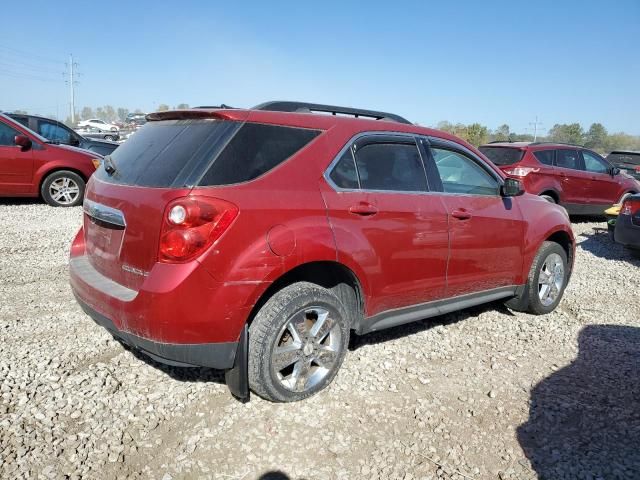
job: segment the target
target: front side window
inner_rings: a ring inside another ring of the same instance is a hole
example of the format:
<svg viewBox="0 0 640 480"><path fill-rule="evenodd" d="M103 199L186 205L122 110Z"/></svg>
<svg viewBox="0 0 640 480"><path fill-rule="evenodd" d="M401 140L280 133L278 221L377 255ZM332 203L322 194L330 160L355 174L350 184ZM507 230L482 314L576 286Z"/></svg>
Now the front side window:
<svg viewBox="0 0 640 480"><path fill-rule="evenodd" d="M488 172L474 161L466 156L460 153L442 148L432 147L431 149L434 160L442 181L444 192L449 193L480 195L497 195L499 191L499 183Z"/></svg>
<svg viewBox="0 0 640 480"><path fill-rule="evenodd" d="M585 170L590 172L597 173L602 173L607 174L609 171L609 167L603 160L599 158L595 155L587 151L583 151L583 157L585 166Z"/></svg>
<svg viewBox="0 0 640 480"><path fill-rule="evenodd" d="M3 123L0 123L0 146L15 146L15 136L20 134L19 132Z"/></svg>
<svg viewBox="0 0 640 480"><path fill-rule="evenodd" d="M556 151L556 166L561 168L565 168L577 170L582 170L579 158L579 152L576 150L561 149Z"/></svg>
<svg viewBox="0 0 640 480"><path fill-rule="evenodd" d="M67 144L71 143L71 135L69 131L62 127L58 124L52 122L44 121L38 121L38 132L44 137L51 141L55 141Z"/></svg>
<svg viewBox="0 0 640 480"><path fill-rule="evenodd" d="M378 143L370 143L358 148L355 154L356 165L361 188L365 190L397 191L412 192L424 192L428 190L426 176L418 149L415 144Z"/></svg>

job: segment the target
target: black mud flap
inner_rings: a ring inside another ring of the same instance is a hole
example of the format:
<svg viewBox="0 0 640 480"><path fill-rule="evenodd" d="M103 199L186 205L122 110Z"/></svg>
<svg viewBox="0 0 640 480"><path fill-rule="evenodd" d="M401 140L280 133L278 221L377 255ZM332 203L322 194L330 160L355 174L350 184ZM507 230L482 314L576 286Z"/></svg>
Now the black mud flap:
<svg viewBox="0 0 640 480"><path fill-rule="evenodd" d="M236 352L234 365L233 368L225 372L225 381L230 391L235 398L243 403L250 401L250 394L248 382L248 328L246 324L241 333Z"/></svg>

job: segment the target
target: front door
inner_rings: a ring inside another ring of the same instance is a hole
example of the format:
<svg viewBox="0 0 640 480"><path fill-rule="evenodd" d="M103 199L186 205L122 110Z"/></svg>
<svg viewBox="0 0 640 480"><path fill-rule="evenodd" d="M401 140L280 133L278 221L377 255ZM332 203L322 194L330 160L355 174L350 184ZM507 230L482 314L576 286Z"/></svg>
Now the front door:
<svg viewBox="0 0 640 480"><path fill-rule="evenodd" d="M525 226L520 211L512 198L503 198L500 194L500 177L476 155L452 142L431 139L431 156L442 183L442 197L449 217L450 253L447 272L447 298L514 285L522 270Z"/></svg>
<svg viewBox="0 0 640 480"><path fill-rule="evenodd" d="M15 145L15 136L22 134L11 127L0 121L0 195L6 196L10 196L14 194L24 194L32 191L33 161L33 152L31 148L27 151L22 151L20 147Z"/></svg>
<svg viewBox="0 0 640 480"><path fill-rule="evenodd" d="M446 270L448 251L447 215L440 196L430 196L422 158L412 135L379 135L374 134L360 138L346 147L328 173L320 188L327 206L338 252L338 261L350 267L367 282L367 317L392 309L405 307L443 298L445 293Z"/></svg>
<svg viewBox="0 0 640 480"><path fill-rule="evenodd" d="M582 151L585 168L585 170L590 177L587 194L592 203L600 207L609 206L618 201L624 192L621 187L616 178L612 177L610 170L613 167L607 162L594 153L587 151Z"/></svg>
<svg viewBox="0 0 640 480"><path fill-rule="evenodd" d="M554 171L554 175L558 176L562 187L561 196L561 202L567 209L571 213L581 213L589 208L589 192L591 185L591 176L584 169L584 164L581 156L578 150L572 149L558 149L556 152L556 163Z"/></svg>

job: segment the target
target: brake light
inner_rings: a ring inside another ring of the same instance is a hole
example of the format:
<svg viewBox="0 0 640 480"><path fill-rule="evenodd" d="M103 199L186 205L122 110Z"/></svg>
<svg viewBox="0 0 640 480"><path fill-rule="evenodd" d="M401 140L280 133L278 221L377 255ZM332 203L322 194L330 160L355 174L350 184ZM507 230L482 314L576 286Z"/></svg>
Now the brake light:
<svg viewBox="0 0 640 480"><path fill-rule="evenodd" d="M163 215L163 222L160 239L159 254L158 261L166 263L179 263L188 261L205 252L228 228L238 215L238 207L226 200L197 196L190 196L177 199L168 204Z"/></svg>
<svg viewBox="0 0 640 480"><path fill-rule="evenodd" d="M516 167L512 168L506 169L504 171L508 174L514 176L520 177L524 177L533 172L537 172L541 169L538 168L528 167Z"/></svg>
<svg viewBox="0 0 640 480"><path fill-rule="evenodd" d="M623 201L620 213L622 215L628 215L635 216L640 210L640 198L628 198Z"/></svg>

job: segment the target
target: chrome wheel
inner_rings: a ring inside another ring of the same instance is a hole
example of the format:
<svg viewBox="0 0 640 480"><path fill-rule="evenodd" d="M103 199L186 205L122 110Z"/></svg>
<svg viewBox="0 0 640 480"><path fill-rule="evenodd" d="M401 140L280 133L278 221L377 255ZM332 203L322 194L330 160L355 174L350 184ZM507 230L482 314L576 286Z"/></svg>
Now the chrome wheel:
<svg viewBox="0 0 640 480"><path fill-rule="evenodd" d="M296 313L287 321L278 334L271 358L271 366L279 383L287 390L300 393L311 389L324 379L335 366L340 354L342 335L339 323L334 320L327 309L319 307L309 307Z"/></svg>
<svg viewBox="0 0 640 480"><path fill-rule="evenodd" d="M551 253L545 260L540 270L538 277L538 293L540 301L545 307L552 305L558 298L564 284L565 270L564 263L562 257L556 253Z"/></svg>
<svg viewBox="0 0 640 480"><path fill-rule="evenodd" d="M51 182L49 189L49 193L52 199L57 203L61 205L69 205L75 202L80 194L80 186L73 179L66 177L62 177Z"/></svg>

